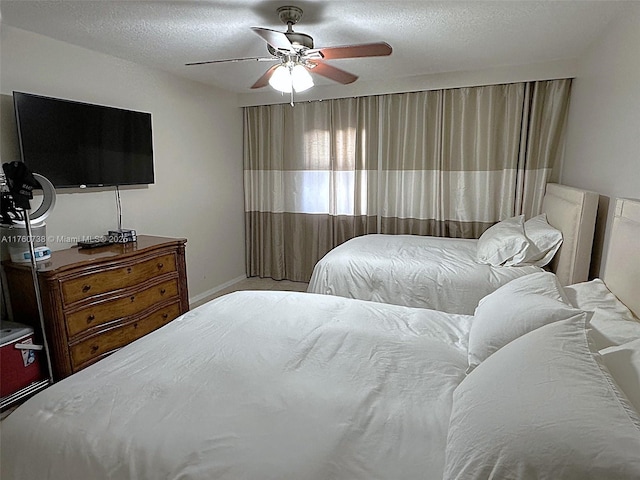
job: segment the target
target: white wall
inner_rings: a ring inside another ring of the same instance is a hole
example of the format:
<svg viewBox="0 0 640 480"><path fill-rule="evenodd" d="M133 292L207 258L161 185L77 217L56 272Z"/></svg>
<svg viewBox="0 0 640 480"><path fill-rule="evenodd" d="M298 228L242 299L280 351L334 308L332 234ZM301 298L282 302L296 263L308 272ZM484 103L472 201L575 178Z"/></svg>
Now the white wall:
<svg viewBox="0 0 640 480"><path fill-rule="evenodd" d="M640 198L640 4L634 3L624 17L608 28L607 34L594 44L578 63L578 72L573 84L565 156L561 182L571 186L594 190L602 195L592 277L600 274L606 258L601 258L601 248L606 249L607 239L606 231L611 221L615 197Z"/></svg>
<svg viewBox="0 0 640 480"><path fill-rule="evenodd" d="M1 137L0 161L5 162L17 159L15 126L10 95L15 90L148 112L152 112L156 183L145 187L122 187L123 227L136 229L138 233L187 238L187 268L190 298L194 301L244 276L244 254L242 172L242 113L235 95L109 56L8 26L2 24L1 37L0 90L2 94ZM76 237L101 235L118 226L114 190L107 188L87 191L59 189L55 209L47 220L47 235L57 237ZM67 248L71 243L49 242L51 249Z"/></svg>

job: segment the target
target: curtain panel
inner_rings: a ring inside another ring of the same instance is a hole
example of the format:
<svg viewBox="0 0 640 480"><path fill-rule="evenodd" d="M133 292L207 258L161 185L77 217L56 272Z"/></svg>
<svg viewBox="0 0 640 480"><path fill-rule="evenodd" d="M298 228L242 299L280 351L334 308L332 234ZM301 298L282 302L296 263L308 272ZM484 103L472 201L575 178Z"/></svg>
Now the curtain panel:
<svg viewBox="0 0 640 480"><path fill-rule="evenodd" d="M375 186L376 178L369 175L377 169L378 124L376 99L372 97L357 98L297 104L293 109L287 104L244 108L244 157L246 260L247 275L299 281L308 281L316 261L333 247L353 237L377 231L375 212L370 212L369 206L376 198Z"/></svg>
<svg viewBox="0 0 640 480"><path fill-rule="evenodd" d="M244 167L246 262L248 275L307 282L316 262L329 250L352 237L371 233L428 235L475 238L495 222L521 212L529 217L539 213L546 183L554 178L561 161L571 82L567 79L353 98L285 105L250 107L244 108Z"/></svg>

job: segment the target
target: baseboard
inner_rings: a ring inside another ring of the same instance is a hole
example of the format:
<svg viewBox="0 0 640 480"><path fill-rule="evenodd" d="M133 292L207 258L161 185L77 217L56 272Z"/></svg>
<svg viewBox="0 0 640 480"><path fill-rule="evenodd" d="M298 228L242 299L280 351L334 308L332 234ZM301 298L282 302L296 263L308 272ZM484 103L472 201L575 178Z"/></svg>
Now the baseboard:
<svg viewBox="0 0 640 480"><path fill-rule="evenodd" d="M246 275L242 275L223 284L215 287L211 289L199 294L194 296L189 299L190 308L194 308L204 303L216 294L221 291L237 283L246 279Z"/></svg>

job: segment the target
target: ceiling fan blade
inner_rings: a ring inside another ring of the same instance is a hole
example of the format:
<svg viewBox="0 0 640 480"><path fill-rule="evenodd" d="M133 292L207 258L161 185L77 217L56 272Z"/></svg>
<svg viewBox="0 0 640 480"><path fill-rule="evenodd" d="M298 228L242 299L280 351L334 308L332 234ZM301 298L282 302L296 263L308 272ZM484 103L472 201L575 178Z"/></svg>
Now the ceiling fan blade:
<svg viewBox="0 0 640 480"><path fill-rule="evenodd" d="M275 61L280 60L276 57L244 57L246 58L227 59L207 61L203 61L197 62L186 63L185 66L201 65L205 64L226 63L233 63L247 61L259 61L257 62L266 61Z"/></svg>
<svg viewBox="0 0 640 480"><path fill-rule="evenodd" d="M277 64L268 69L251 87L251 89L255 89L264 87L268 85L269 81L275 70L280 64Z"/></svg>
<svg viewBox="0 0 640 480"><path fill-rule="evenodd" d="M252 30L270 45L277 50L282 50L288 52L295 52L293 46L285 34L281 32L264 28L256 27L251 27L251 31Z"/></svg>
<svg viewBox="0 0 640 480"><path fill-rule="evenodd" d="M324 60L367 57L378 56L386 56L391 54L392 50L391 46L383 42L378 43L364 44L347 46L327 47L328 48L317 49L322 56Z"/></svg>
<svg viewBox="0 0 640 480"><path fill-rule="evenodd" d="M345 71L324 63L319 62L317 63L314 62L314 67L309 70L314 73L315 73L335 81L342 84L348 84L352 83L357 80L358 77L355 75Z"/></svg>

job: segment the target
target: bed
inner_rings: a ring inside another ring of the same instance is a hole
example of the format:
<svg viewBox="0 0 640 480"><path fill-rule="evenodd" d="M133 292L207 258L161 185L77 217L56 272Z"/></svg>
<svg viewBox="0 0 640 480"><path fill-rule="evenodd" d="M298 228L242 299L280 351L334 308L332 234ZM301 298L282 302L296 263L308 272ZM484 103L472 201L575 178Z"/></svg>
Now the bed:
<svg viewBox="0 0 640 480"><path fill-rule="evenodd" d="M640 271L637 236L640 231L640 202L618 201L604 278L563 287L552 272L540 272L512 281L483 298L472 316L315 294L292 292L237 292L209 302L31 398L2 422L1 475L3 479L208 479L378 479L595 478L640 479L640 344L640 299L637 293Z"/></svg>
<svg viewBox="0 0 640 480"><path fill-rule="evenodd" d="M542 270L535 262L521 266L501 266L477 262L479 239L459 239L410 235L392 235L370 234L351 239L330 251L315 265L307 292L340 296L415 307L429 308L451 313L472 314L479 300L500 286L517 277ZM562 244L548 266L565 286L585 280L588 276L598 200L596 193L557 184L548 184L543 202L543 212L549 225L560 231Z"/></svg>

